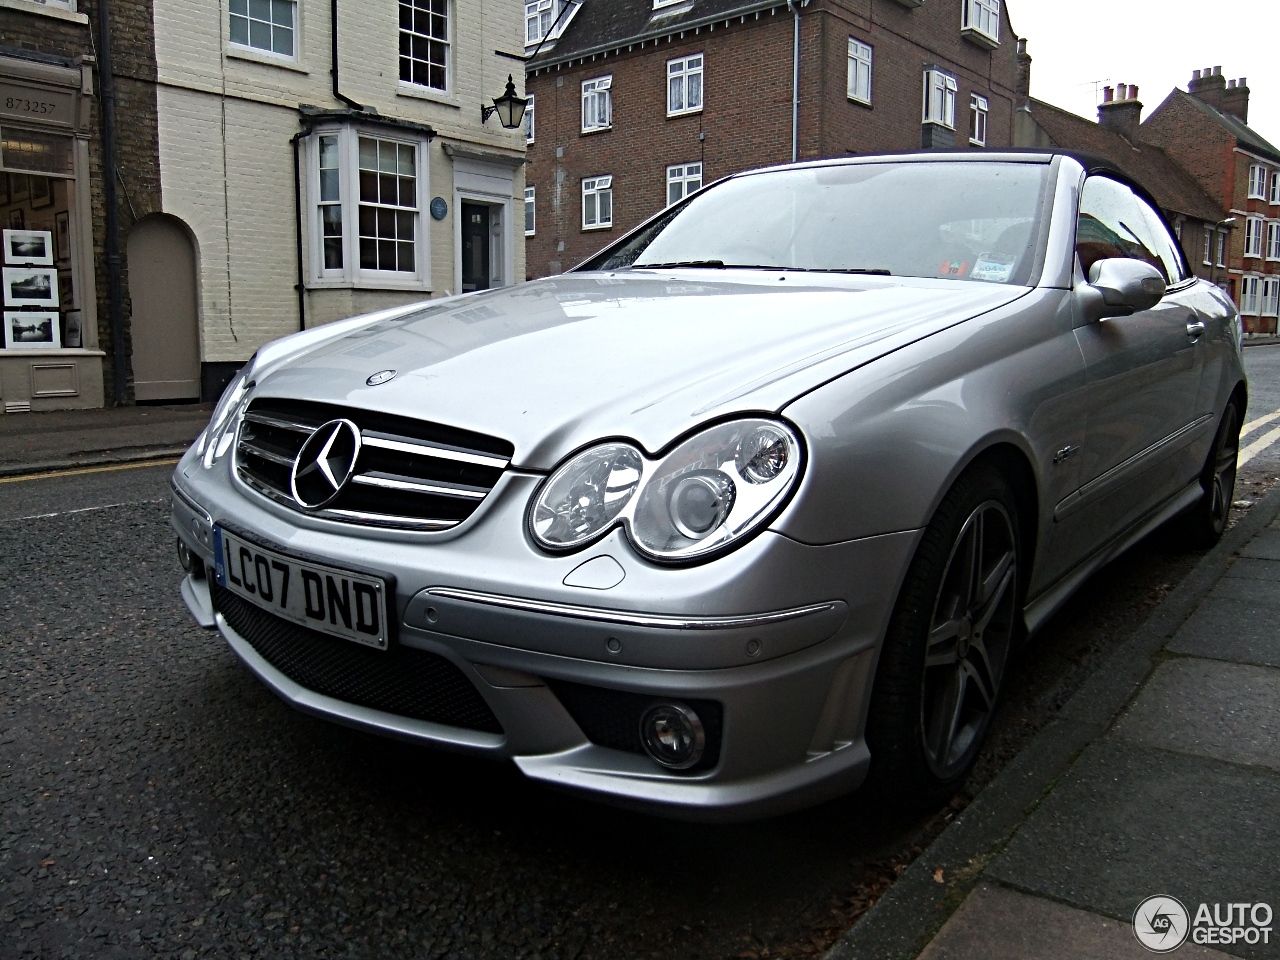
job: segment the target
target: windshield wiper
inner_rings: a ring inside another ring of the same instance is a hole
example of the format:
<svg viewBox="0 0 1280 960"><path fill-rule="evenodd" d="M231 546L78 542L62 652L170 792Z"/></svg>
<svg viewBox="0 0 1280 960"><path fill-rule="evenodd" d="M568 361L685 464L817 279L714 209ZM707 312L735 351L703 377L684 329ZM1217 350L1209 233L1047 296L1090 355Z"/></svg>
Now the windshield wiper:
<svg viewBox="0 0 1280 960"><path fill-rule="evenodd" d="M632 269L661 269L684 268L710 268L723 269L727 265L721 260L715 259L701 260L677 261L657 263L634 264Z"/></svg>

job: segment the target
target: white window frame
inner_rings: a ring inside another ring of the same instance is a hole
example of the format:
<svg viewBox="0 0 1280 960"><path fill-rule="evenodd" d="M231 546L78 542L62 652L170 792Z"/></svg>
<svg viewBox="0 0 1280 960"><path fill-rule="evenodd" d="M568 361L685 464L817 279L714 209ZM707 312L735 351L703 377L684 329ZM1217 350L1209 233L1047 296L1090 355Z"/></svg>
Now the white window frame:
<svg viewBox="0 0 1280 960"><path fill-rule="evenodd" d="M1267 221L1264 248L1266 260L1273 262L1280 261L1280 221Z"/></svg>
<svg viewBox="0 0 1280 960"><path fill-rule="evenodd" d="M670 206L702 188L704 164L700 161L667 166L666 189L666 205ZM680 190L680 196L672 199L672 186L678 186ZM690 184L697 184L691 189Z"/></svg>
<svg viewBox="0 0 1280 960"><path fill-rule="evenodd" d="M454 93L454 73L456 18L456 7L455 0L449 0L446 4L446 38L442 40L431 38L434 42L445 44L445 84L443 88L403 79L399 74L400 60L398 43L401 35L407 32L417 36L418 34L405 30L397 24L396 75L402 88L413 91L427 91L446 95ZM397 16L402 2L412 2L412 0L396 0Z"/></svg>
<svg viewBox="0 0 1280 960"><path fill-rule="evenodd" d="M962 31L971 31L985 37L997 45L1000 41L1000 23L1001 17L1000 0L963 0L962 9Z"/></svg>
<svg viewBox="0 0 1280 960"><path fill-rule="evenodd" d="M705 101L705 58L703 52L667 61L666 68L666 117L674 117L702 112ZM672 94L673 82L677 80L681 80L681 105L673 109L672 102L673 98ZM689 92L691 78L698 77L698 103L691 106Z"/></svg>
<svg viewBox="0 0 1280 960"><path fill-rule="evenodd" d="M581 132L586 133L603 130L612 129L612 75L605 75L582 81L581 86ZM592 98L592 113L594 122L588 126L588 97ZM604 121L600 122L601 111L604 115Z"/></svg>
<svg viewBox="0 0 1280 960"><path fill-rule="evenodd" d="M50 7L71 12L77 12L77 0L34 0L34 2Z"/></svg>
<svg viewBox="0 0 1280 960"><path fill-rule="evenodd" d="M1208 266L1212 265L1213 250L1212 249L1214 236L1216 232L1206 224L1203 229L1203 265Z"/></svg>
<svg viewBox="0 0 1280 960"><path fill-rule="evenodd" d="M1241 315L1254 316L1259 315L1260 301L1260 288L1262 279L1260 275L1249 274L1241 277L1240 285L1239 310Z"/></svg>
<svg viewBox="0 0 1280 960"><path fill-rule="evenodd" d="M1250 164L1247 194L1248 199L1268 200L1268 185L1269 179L1267 169L1263 164Z"/></svg>
<svg viewBox="0 0 1280 960"><path fill-rule="evenodd" d="M868 105L872 105L872 85L874 50L872 46L850 36L848 40L848 57L847 98L856 102Z"/></svg>
<svg viewBox="0 0 1280 960"><path fill-rule="evenodd" d="M582 230L588 230L612 229L614 204L613 200L612 175L599 175L592 177L584 178L582 182ZM609 196L609 219L605 222L599 215L599 197L605 194ZM594 199L595 220L588 222L588 196Z"/></svg>
<svg viewBox="0 0 1280 960"><path fill-rule="evenodd" d="M656 10L682 3L687 1L685 0L654 0L653 5L653 9Z"/></svg>
<svg viewBox="0 0 1280 960"><path fill-rule="evenodd" d="M550 34L559 14L559 0L528 0L524 3L525 45L530 46L540 43ZM543 20L546 20L546 29L543 28ZM535 25L532 33L530 30L531 24Z"/></svg>
<svg viewBox="0 0 1280 960"><path fill-rule="evenodd" d="M526 97L527 101L524 118L524 126L526 138L526 143L531 144L535 142L536 132L535 103L535 95L527 92Z"/></svg>
<svg viewBox="0 0 1280 960"><path fill-rule="evenodd" d="M1280 171L1276 171L1271 174L1270 203L1273 205L1280 205Z"/></svg>
<svg viewBox="0 0 1280 960"><path fill-rule="evenodd" d="M231 39L231 18L243 16L233 12L228 4L225 25L228 49L236 55L245 56L252 59L265 59L290 64L296 64L299 58L300 40L300 26L301 4L296 0L286 0L292 7L292 30L293 50L291 54L278 53L272 49L255 46L250 43L244 43ZM75 11L74 1L69 7L57 0L36 0L50 6L64 7Z"/></svg>
<svg viewBox="0 0 1280 960"><path fill-rule="evenodd" d="M1280 276L1271 276L1262 278L1259 299L1259 314L1264 317L1275 317L1280 315Z"/></svg>
<svg viewBox="0 0 1280 960"><path fill-rule="evenodd" d="M1175 219L1173 224L1175 237L1181 244L1184 222L1184 218L1180 216Z"/></svg>
<svg viewBox="0 0 1280 960"><path fill-rule="evenodd" d="M976 94L971 94L971 119L969 143L975 146L985 147L987 139L987 128L989 112L989 102L986 97Z"/></svg>
<svg viewBox="0 0 1280 960"><path fill-rule="evenodd" d="M1244 258L1259 258L1263 257L1264 229L1266 221L1262 218L1250 216L1245 219L1245 233Z"/></svg>
<svg viewBox="0 0 1280 960"><path fill-rule="evenodd" d="M525 226L524 233L526 237L535 235L536 231L536 188L533 186L526 186L524 190L524 212L525 216L524 225Z"/></svg>
<svg viewBox="0 0 1280 960"><path fill-rule="evenodd" d="M1227 231L1219 231L1217 242L1216 265L1219 267L1226 267L1226 258L1228 235Z"/></svg>
<svg viewBox="0 0 1280 960"><path fill-rule="evenodd" d="M319 127L306 141L307 252L308 288L331 287L431 291L431 233L428 140L394 130L351 125ZM359 142L362 137L414 146L417 202L414 244L415 271L409 272L370 270L360 267L359 246L360 185ZM339 138L340 175L340 198L343 228L343 265L341 269L325 269L320 204L319 137L335 135Z"/></svg>
<svg viewBox="0 0 1280 960"><path fill-rule="evenodd" d="M924 98L922 122L939 124L949 129L955 130L956 99L958 88L956 78L938 68L929 68L924 71Z"/></svg>

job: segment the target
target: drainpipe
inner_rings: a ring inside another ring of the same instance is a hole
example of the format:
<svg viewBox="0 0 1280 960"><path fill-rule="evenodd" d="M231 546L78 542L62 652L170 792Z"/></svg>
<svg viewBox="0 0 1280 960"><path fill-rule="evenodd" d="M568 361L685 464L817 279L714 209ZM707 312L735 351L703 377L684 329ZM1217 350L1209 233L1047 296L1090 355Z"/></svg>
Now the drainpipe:
<svg viewBox="0 0 1280 960"><path fill-rule="evenodd" d="M798 159L798 131L800 92L800 41L801 37L800 10L802 0L788 0L788 4L794 13L793 68L792 127L791 161L795 163Z"/></svg>
<svg viewBox="0 0 1280 960"><path fill-rule="evenodd" d="M109 0L98 0L98 23L99 91L102 104L104 195L106 210L106 259L108 279L108 313L113 355L113 402L117 407L126 403L130 359L126 352L123 312L122 269L117 185L116 136L116 113L110 27Z"/></svg>
<svg viewBox="0 0 1280 960"><path fill-rule="evenodd" d="M358 111L362 111L366 108L358 102L340 93L339 72L339 66L340 58L339 53L338 0L332 0L331 9L332 20L331 25L332 60L331 68L333 97L353 109Z"/></svg>
<svg viewBox="0 0 1280 960"><path fill-rule="evenodd" d="M297 281L296 286L299 315L299 331L306 330L306 300L303 234L304 222L302 203L301 152L301 141L312 133L309 129L305 129L293 137L291 141L293 150L295 198L296 258Z"/></svg>

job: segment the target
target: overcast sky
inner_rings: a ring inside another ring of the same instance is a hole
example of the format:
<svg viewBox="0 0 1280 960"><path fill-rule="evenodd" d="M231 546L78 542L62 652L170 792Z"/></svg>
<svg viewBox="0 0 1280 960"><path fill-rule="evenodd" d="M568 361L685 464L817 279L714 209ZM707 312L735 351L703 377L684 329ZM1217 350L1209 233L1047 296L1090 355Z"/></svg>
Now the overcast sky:
<svg viewBox="0 0 1280 960"><path fill-rule="evenodd" d="M1250 91L1249 125L1270 142L1280 147L1280 52L1275 41L1280 32L1280 0L1071 0L1006 0L1016 34L1028 39L1028 52L1033 56L1031 95L1094 120L1102 86L1123 82L1138 85L1145 119L1176 86L1185 90L1193 70L1220 65L1225 79L1247 78Z"/></svg>

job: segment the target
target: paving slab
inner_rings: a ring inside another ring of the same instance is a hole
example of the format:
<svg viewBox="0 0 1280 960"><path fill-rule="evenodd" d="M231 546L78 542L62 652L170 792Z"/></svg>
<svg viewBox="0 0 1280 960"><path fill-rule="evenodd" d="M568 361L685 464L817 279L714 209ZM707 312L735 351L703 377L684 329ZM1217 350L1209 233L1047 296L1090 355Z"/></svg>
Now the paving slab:
<svg viewBox="0 0 1280 960"><path fill-rule="evenodd" d="M1280 610L1266 604L1247 601L1220 599L1206 599L1176 633L1166 647L1171 652L1201 657L1267 666L1280 667Z"/></svg>
<svg viewBox="0 0 1280 960"><path fill-rule="evenodd" d="M1275 608L1272 612L1272 616L1280 616L1280 563L1273 561L1241 561L1266 564L1275 569L1268 572L1273 572L1277 579L1250 579L1242 577L1224 577L1214 588L1209 595L1209 599L1234 600L1266 605Z"/></svg>
<svg viewBox="0 0 1280 960"><path fill-rule="evenodd" d="M9 474L26 468L40 469L61 465L118 461L122 462L159 451L169 454L186 448L207 424L210 414L210 405L191 405L127 407L107 409L0 415L0 469Z"/></svg>
<svg viewBox="0 0 1280 960"><path fill-rule="evenodd" d="M1173 753L1109 737L1091 746L991 864L986 875L1024 890L1128 923L1141 901L1157 893L1176 897L1194 911L1199 903L1273 902L1280 887L1280 860L1274 854L1280 811L1280 777L1274 771ZM1280 941L1264 945L1235 944L1230 953L1246 958L1280 958Z"/></svg>
<svg viewBox="0 0 1280 960"><path fill-rule="evenodd" d="M1240 553L1241 557L1272 560L1280 560L1280 530L1273 525L1269 528L1259 533Z"/></svg>
<svg viewBox="0 0 1280 960"><path fill-rule="evenodd" d="M1182 658L1163 662L1113 729L1113 735L1169 751L1195 755L1242 764L1266 766L1280 772L1280 669L1191 658Z"/></svg>
<svg viewBox="0 0 1280 960"><path fill-rule="evenodd" d="M1153 955L1136 940L1131 924L984 882L961 905L922 954L920 960L1118 960L1149 960ZM1178 960L1224 960L1228 955L1189 942L1177 951ZM993 931L999 931L999 937L992 937Z"/></svg>
<svg viewBox="0 0 1280 960"><path fill-rule="evenodd" d="M1235 578L1276 582L1280 582L1280 561L1249 558L1241 558L1233 562L1224 574L1224 579Z"/></svg>

